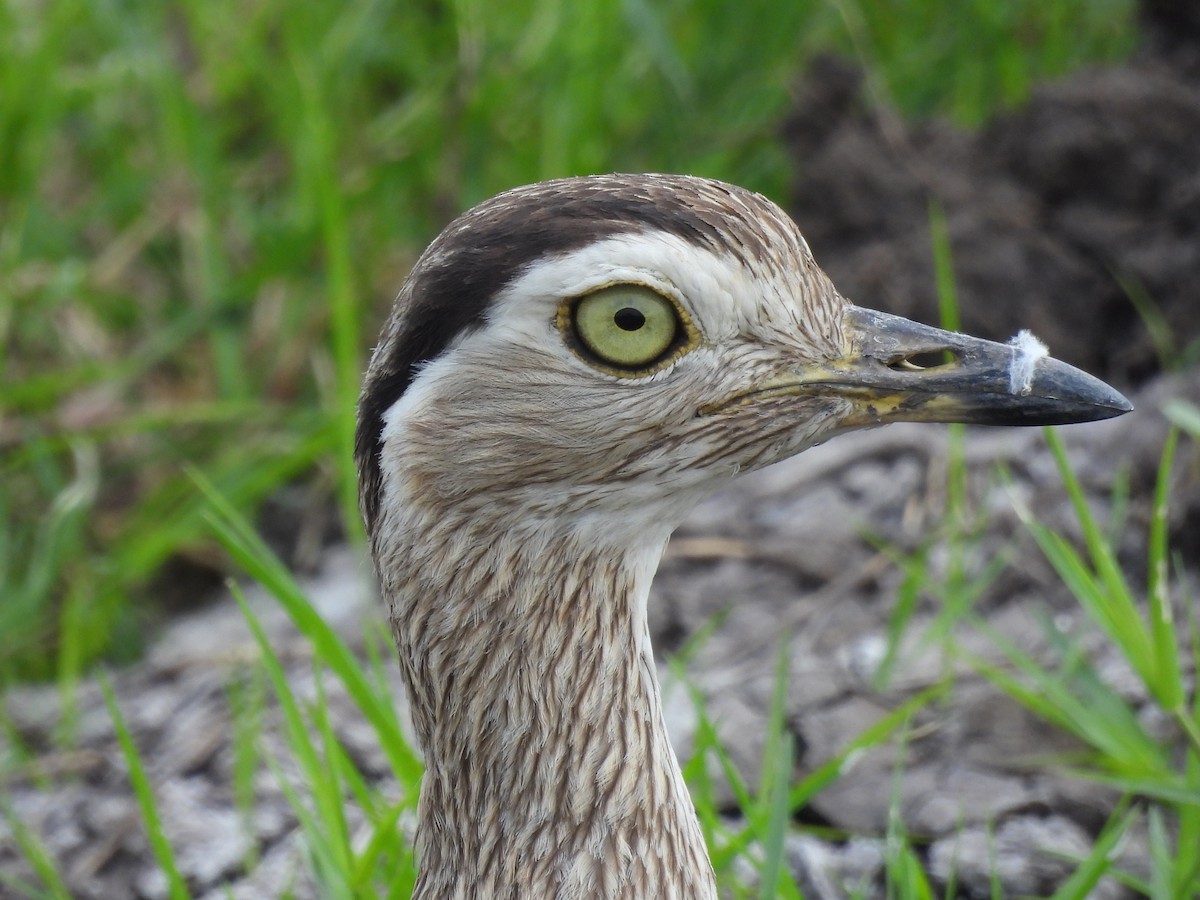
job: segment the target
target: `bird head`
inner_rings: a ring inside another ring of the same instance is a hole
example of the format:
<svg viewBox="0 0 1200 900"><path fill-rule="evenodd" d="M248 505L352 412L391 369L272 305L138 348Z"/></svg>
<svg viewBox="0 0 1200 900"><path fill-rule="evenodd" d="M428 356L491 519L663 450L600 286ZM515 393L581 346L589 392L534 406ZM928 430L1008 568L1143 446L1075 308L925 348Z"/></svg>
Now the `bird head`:
<svg viewBox="0 0 1200 900"><path fill-rule="evenodd" d="M360 406L356 451L365 517L373 533L383 511L397 504L480 510L499 507L528 518L639 518L673 525L696 500L739 473L764 466L848 430L901 420L993 424L1062 424L1117 416L1133 407L1104 383L1048 356L1032 337L1004 345L948 332L854 305L842 297L817 265L797 227L781 209L760 195L715 181L681 176L613 175L547 181L501 194L459 217L429 246L405 283L370 364Z"/></svg>

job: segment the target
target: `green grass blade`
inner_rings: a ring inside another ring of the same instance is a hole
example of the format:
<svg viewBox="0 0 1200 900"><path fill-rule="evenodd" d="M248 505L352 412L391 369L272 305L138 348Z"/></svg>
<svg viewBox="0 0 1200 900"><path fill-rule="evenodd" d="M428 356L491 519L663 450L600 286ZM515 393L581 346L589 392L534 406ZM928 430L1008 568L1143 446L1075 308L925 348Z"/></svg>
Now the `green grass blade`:
<svg viewBox="0 0 1200 900"><path fill-rule="evenodd" d="M890 857L887 868L889 885L899 898L912 898L912 900L933 900L933 889L922 868L920 861L907 843L902 843Z"/></svg>
<svg viewBox="0 0 1200 900"><path fill-rule="evenodd" d="M237 512L202 475L193 471L192 476L209 502L208 521L221 542L247 572L275 596L296 625L312 642L317 653L340 679L380 737L382 747L402 784L417 785L424 767L404 738L391 698L380 693L343 641L319 616L285 568Z"/></svg>
<svg viewBox="0 0 1200 900"><path fill-rule="evenodd" d="M1093 846L1091 853L1080 864L1068 879L1055 892L1053 896L1054 900L1085 900L1090 897L1101 879L1112 867L1112 857L1126 832L1137 816L1135 809L1124 813L1120 806L1117 812L1110 819Z"/></svg>
<svg viewBox="0 0 1200 900"><path fill-rule="evenodd" d="M330 846L328 832L318 815L314 814L281 769L276 761L268 757L266 761L299 823L305 839L305 847L309 855L309 863L317 885L319 896L331 900L357 900L346 882L345 872L337 862L338 853Z"/></svg>
<svg viewBox="0 0 1200 900"><path fill-rule="evenodd" d="M1159 667L1154 640L1139 611L1137 603L1118 565L1110 543L1092 514L1082 488L1073 471L1060 438L1048 428L1045 433L1083 532L1094 573L1065 538L1033 520L1028 510L1019 505L1020 515L1054 568L1089 614L1121 648L1127 660L1147 686L1157 693L1160 681Z"/></svg>
<svg viewBox="0 0 1200 900"><path fill-rule="evenodd" d="M1182 898L1200 894L1200 804L1185 804L1177 807L1178 824L1176 842L1176 855L1173 868L1175 895ZM1200 750L1188 752L1185 769L1187 784L1200 785Z"/></svg>
<svg viewBox="0 0 1200 900"><path fill-rule="evenodd" d="M323 891L328 892L336 885L346 886L351 868L340 786L322 757L310 733L298 700L291 688L287 673L271 646L265 632L237 586L230 586L259 649L261 662L272 685L283 716L287 743L299 767L307 795L314 809L310 809L281 771L275 770L278 780L306 836L314 870ZM339 895L350 896L349 890L340 890Z"/></svg>
<svg viewBox="0 0 1200 900"><path fill-rule="evenodd" d="M247 603L241 590L236 584L230 583L229 587L259 648L260 660L273 687L283 715L286 736L289 746L297 758L298 765L312 778L323 774L324 767L316 748L309 734L299 703L291 689L287 673L277 655L274 651L260 622Z"/></svg>
<svg viewBox="0 0 1200 900"><path fill-rule="evenodd" d="M789 790L794 756L794 742L786 722L786 702L790 662L790 636L786 635L780 639L764 754L758 813L764 859L760 871L759 900L769 900L786 895L783 880L786 876L784 864L784 850L790 816ZM795 893L794 885L789 885L791 894Z"/></svg>
<svg viewBox="0 0 1200 900"><path fill-rule="evenodd" d="M6 797L0 794L0 811L8 825L13 839L32 869L44 886L45 892L37 895L53 898L53 900L71 900L71 894L55 860L37 835L15 814ZM21 890L25 896L33 896L33 890ZM7 880L7 876L0 876L0 883Z"/></svg>
<svg viewBox="0 0 1200 900"><path fill-rule="evenodd" d="M1134 632L1122 638L1134 650L1130 662L1137 666L1145 666L1152 653L1151 641L1144 625L1137 615L1136 606L1110 545L1092 513L1081 485L1074 473L1061 438L1053 429L1047 428L1044 432L1047 443L1050 447L1085 537L1086 544L1101 583L1106 589L1104 598L1111 607L1110 612L1121 617L1120 625Z"/></svg>
<svg viewBox="0 0 1200 900"><path fill-rule="evenodd" d="M883 691L889 684L901 646L903 638L918 610L921 594L929 579L928 570L928 546L922 546L915 552L896 561L904 573L892 605L887 624L887 643L885 653L872 677L872 683L877 690Z"/></svg>
<svg viewBox="0 0 1200 900"><path fill-rule="evenodd" d="M310 720L314 721L321 743L321 756L324 766L320 773L312 773L314 792L325 829L330 836L330 843L335 853L335 861L340 877L353 888L357 867L345 811L345 798L346 788L343 777L344 752L334 733L328 714L328 705L321 673L321 661L314 658L313 667L316 696L310 708Z"/></svg>
<svg viewBox="0 0 1200 900"><path fill-rule="evenodd" d="M263 727L265 707L265 687L261 668L255 667L246 679L234 679L228 684L227 693L233 731L231 740L232 760L231 770L234 804L246 833L253 833L253 821L256 802L255 791L255 778L259 770L260 754L260 737ZM258 846L253 844L247 849L248 857L244 863L248 872L258 863Z"/></svg>
<svg viewBox="0 0 1200 900"><path fill-rule="evenodd" d="M1163 412L1173 423L1195 437L1200 437L1200 407L1190 402L1178 399L1173 399L1164 404Z"/></svg>
<svg viewBox="0 0 1200 900"><path fill-rule="evenodd" d="M1114 776L1100 772L1077 772L1082 776L1130 794L1153 799L1168 805L1184 808L1200 807L1200 782L1178 774L1158 772L1150 774L1154 777L1131 777Z"/></svg>
<svg viewBox="0 0 1200 900"><path fill-rule="evenodd" d="M1161 748L1148 739L1137 723L1136 716L1123 700L1093 678L1088 681L1089 689L1085 700L1076 696L1064 677L1048 671L1027 654L998 634L980 625L1011 663L1025 678L1024 682L1006 670L985 660L967 655L963 657L975 669L1031 711L1075 735L1105 756L1106 764L1120 771L1141 775L1169 773Z"/></svg>
<svg viewBox="0 0 1200 900"><path fill-rule="evenodd" d="M360 889L367 885L387 854L402 850L395 870L386 881L394 889L400 881L410 894L415 885L416 871L415 858L401 840L402 834L398 825L400 817L410 805L405 801L393 804L375 821L371 836L359 857L353 883Z"/></svg>
<svg viewBox="0 0 1200 900"><path fill-rule="evenodd" d="M866 750L882 744L906 725L917 712L932 702L944 696L949 689L949 684L939 683L923 690L906 700L855 737L838 754L815 769L791 789L790 804L792 810L800 810L820 790L840 776L850 771L858 757Z"/></svg>
<svg viewBox="0 0 1200 900"><path fill-rule="evenodd" d="M101 673L100 686L113 723L115 732L128 768L130 781L135 793L149 842L155 859L166 877L171 900L188 900L191 895L176 863L173 849L164 831L162 821L159 815L153 789L139 753L119 709L112 689L107 678Z"/></svg>
<svg viewBox="0 0 1200 900"><path fill-rule="evenodd" d="M1152 900L1171 900L1175 895L1171 888L1174 865L1167 828L1162 811L1157 808L1151 808L1148 812L1147 842L1149 846L1150 868L1150 882L1145 891Z"/></svg>
<svg viewBox="0 0 1200 900"><path fill-rule="evenodd" d="M1175 622L1168 587L1169 553L1167 543L1168 524L1167 519L1168 495L1178 436L1176 429L1170 430L1161 455L1156 483L1148 551L1149 585L1148 591L1151 639L1153 644L1152 657L1156 663L1155 679L1150 686L1157 700L1164 708L1177 714L1185 711L1186 695L1183 672L1179 662Z"/></svg>
<svg viewBox="0 0 1200 900"><path fill-rule="evenodd" d="M784 851L791 811L789 803L789 784L794 743L791 735L785 732L776 743L778 752L774 754L774 770L770 775L770 788L764 798L766 817L765 827L761 831L761 843L764 853L764 860L760 872L760 900L773 900L777 897L795 895L795 885L783 882L788 876L784 863Z"/></svg>
<svg viewBox="0 0 1200 900"><path fill-rule="evenodd" d="M930 200L928 210L935 276L935 284L939 310L939 320L942 328L951 331L961 331L961 326L956 281L953 268L949 236L944 210L941 204L935 200Z"/></svg>

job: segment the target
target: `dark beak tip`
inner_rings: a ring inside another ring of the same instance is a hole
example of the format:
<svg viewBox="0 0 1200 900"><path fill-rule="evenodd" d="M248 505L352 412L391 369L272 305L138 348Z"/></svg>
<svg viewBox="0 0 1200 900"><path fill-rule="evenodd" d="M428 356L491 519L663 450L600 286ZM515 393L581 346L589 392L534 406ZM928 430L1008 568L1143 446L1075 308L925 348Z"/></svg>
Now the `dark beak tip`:
<svg viewBox="0 0 1200 900"><path fill-rule="evenodd" d="M1071 422L1065 422L1062 424L1079 424L1096 421L1101 421L1119 417L1134 411L1134 406L1122 397L1123 403L1115 403L1091 404L1079 408L1079 416Z"/></svg>
<svg viewBox="0 0 1200 900"><path fill-rule="evenodd" d="M1053 358L1044 359L1044 367L1040 363L1032 386L1035 392L1042 388L1047 399L1057 398L1054 402L1061 404L1062 412L1071 419L1062 424L1104 420L1117 417L1133 411L1135 407L1125 396L1102 380Z"/></svg>

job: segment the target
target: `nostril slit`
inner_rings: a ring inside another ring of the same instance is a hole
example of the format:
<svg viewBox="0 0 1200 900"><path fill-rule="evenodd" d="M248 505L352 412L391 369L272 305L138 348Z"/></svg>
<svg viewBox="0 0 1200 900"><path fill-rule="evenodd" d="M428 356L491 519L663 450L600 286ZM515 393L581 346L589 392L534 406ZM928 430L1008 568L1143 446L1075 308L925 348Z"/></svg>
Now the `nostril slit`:
<svg viewBox="0 0 1200 900"><path fill-rule="evenodd" d="M957 358L954 352L950 350L935 350L915 353L895 360L889 363L889 368L896 370L906 370L910 371L936 368L954 362Z"/></svg>

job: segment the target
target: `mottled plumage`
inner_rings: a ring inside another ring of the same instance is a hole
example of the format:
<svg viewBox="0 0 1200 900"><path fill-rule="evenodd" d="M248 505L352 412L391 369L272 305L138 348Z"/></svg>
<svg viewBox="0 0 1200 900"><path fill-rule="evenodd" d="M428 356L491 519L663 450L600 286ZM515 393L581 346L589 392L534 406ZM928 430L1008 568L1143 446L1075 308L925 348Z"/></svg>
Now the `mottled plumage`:
<svg viewBox="0 0 1200 900"><path fill-rule="evenodd" d="M646 621L648 586L671 531L695 502L739 473L782 459L842 431L895 419L1021 423L1079 421L1119 414L1129 405L1104 385L1052 359L1034 359L1026 393L1008 390L1014 350L853 307L829 284L792 221L767 199L735 187L697 178L645 175L567 179L516 189L480 205L453 222L424 253L403 287L372 359L360 403L356 451L364 516L427 768L419 808L420 898L715 898L715 884L695 815L666 735ZM623 352L646 314L676 329L661 353L636 364L597 352L578 312L588 297L634 298L607 326ZM906 357L945 348L957 356L951 365L918 371Z"/></svg>

